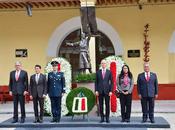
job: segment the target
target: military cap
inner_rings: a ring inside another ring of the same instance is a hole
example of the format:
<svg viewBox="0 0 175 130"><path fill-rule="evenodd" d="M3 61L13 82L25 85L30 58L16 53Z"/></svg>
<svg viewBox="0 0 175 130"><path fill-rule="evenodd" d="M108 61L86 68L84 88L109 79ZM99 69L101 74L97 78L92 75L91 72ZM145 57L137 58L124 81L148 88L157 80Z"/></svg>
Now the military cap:
<svg viewBox="0 0 175 130"><path fill-rule="evenodd" d="M56 61L52 61L51 64L53 66L57 66L59 63Z"/></svg>

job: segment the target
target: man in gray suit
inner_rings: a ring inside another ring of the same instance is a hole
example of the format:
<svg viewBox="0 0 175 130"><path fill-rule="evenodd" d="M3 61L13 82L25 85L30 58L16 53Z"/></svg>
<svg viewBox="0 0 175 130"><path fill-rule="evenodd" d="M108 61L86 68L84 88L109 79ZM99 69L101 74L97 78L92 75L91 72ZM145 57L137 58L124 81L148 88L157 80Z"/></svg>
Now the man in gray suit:
<svg viewBox="0 0 175 130"><path fill-rule="evenodd" d="M142 111L143 115L143 119L142 121L143 123L147 121L148 116L149 114L149 118L151 122L152 123L154 123L155 122L154 117L154 106L155 98L159 97L158 96L158 82L156 74L152 72L150 72L149 64L148 63L144 63L144 72L139 74L138 76L137 83L138 94L140 99L141 99Z"/></svg>
<svg viewBox="0 0 175 130"><path fill-rule="evenodd" d="M25 95L27 94L28 86L28 75L26 71L22 70L22 66L21 62L17 61L15 64L15 70L10 72L9 89L9 93L12 97L13 96L14 112L13 120L12 123L14 123L18 122L18 102L20 102L21 114L21 123L24 123L25 121L25 116L26 118L25 111Z"/></svg>
<svg viewBox="0 0 175 130"><path fill-rule="evenodd" d="M105 102L106 112L105 114L106 118L106 122L108 123L110 122L109 118L110 110L110 96L112 95L112 91L113 83L112 74L110 70L106 69L106 62L107 61L103 60L101 62L102 69L98 70L96 74L95 91L97 97L98 95L100 109L100 113L101 119L100 123L104 122L104 115L103 108L104 100L105 98Z"/></svg>
<svg viewBox="0 0 175 130"><path fill-rule="evenodd" d="M44 104L44 98L46 97L47 91L47 85L46 76L41 73L41 66L39 65L35 65L35 70L36 74L33 74L30 78L30 83L29 90L30 98L33 99L33 103L34 107L35 118L34 123L38 123L36 122L42 123L43 121ZM39 117L38 108L38 104L39 102L40 110L40 115Z"/></svg>

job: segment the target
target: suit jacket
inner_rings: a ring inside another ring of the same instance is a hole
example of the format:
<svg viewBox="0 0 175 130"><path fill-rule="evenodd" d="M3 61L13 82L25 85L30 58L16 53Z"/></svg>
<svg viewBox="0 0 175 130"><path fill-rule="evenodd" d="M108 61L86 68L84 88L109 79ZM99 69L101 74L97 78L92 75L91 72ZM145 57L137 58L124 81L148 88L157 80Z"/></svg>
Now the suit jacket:
<svg viewBox="0 0 175 130"><path fill-rule="evenodd" d="M30 79L29 91L30 95L32 95L33 98L37 97L37 96L41 98L42 97L44 96L42 95L47 95L47 83L46 76L42 74L41 73L38 81L38 83L37 83L35 78L36 76L36 74L35 74L31 76Z"/></svg>
<svg viewBox="0 0 175 130"><path fill-rule="evenodd" d="M48 90L47 88L49 96L50 97L58 97L62 96L62 93L66 92L64 91L65 83L64 73L62 72L56 72L56 75L54 72L50 72L48 75L48 80L47 85L48 83Z"/></svg>
<svg viewBox="0 0 175 130"><path fill-rule="evenodd" d="M145 73L144 72L138 75L137 83L137 86L138 94L142 96L143 97L153 97L158 94L158 82L157 77L155 73L150 72L150 78L148 82L145 77Z"/></svg>
<svg viewBox="0 0 175 130"><path fill-rule="evenodd" d="M101 69L97 71L96 74L95 89L95 91L98 91L100 95L101 94L104 92L105 94L109 94L109 92L112 92L113 84L112 74L110 70L106 69L106 71L104 79L103 80L102 74L102 70Z"/></svg>
<svg viewBox="0 0 175 130"><path fill-rule="evenodd" d="M24 93L24 91L27 91L28 89L28 75L26 71L22 70L21 70L18 81L17 82L15 76L16 70L15 70L11 72L10 73L9 88L10 91L12 91L12 94L15 95L20 94L20 95Z"/></svg>

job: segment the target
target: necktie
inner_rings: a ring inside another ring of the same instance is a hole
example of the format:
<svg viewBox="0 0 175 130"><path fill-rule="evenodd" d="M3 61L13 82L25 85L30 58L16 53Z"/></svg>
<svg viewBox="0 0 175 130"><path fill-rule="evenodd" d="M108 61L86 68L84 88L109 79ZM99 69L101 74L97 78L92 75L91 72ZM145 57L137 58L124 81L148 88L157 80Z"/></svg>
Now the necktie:
<svg viewBox="0 0 175 130"><path fill-rule="evenodd" d="M19 78L19 71L16 71L16 78L15 76L16 80L17 82Z"/></svg>
<svg viewBox="0 0 175 130"><path fill-rule="evenodd" d="M36 74L36 82L38 85L39 78L39 74Z"/></svg>
<svg viewBox="0 0 175 130"><path fill-rule="evenodd" d="M104 71L103 69L102 74L103 80L105 77L105 69Z"/></svg>
<svg viewBox="0 0 175 130"><path fill-rule="evenodd" d="M146 78L147 82L148 82L150 78L148 72L146 72Z"/></svg>

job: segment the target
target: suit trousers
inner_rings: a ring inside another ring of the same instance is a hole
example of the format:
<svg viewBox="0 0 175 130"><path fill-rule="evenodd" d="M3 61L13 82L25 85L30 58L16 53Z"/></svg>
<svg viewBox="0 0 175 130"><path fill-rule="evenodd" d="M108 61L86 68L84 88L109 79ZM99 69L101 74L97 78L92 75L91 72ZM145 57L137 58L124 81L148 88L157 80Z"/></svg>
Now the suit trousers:
<svg viewBox="0 0 175 130"><path fill-rule="evenodd" d="M154 119L154 106L155 102L154 99L155 101L154 97L142 97L141 102L142 107L143 119L147 119L148 118L148 114L150 119Z"/></svg>
<svg viewBox="0 0 175 130"><path fill-rule="evenodd" d="M131 112L132 98L132 94L125 95L122 93L120 93L120 97L121 111L121 115L123 120L126 119L130 119Z"/></svg>
<svg viewBox="0 0 175 130"><path fill-rule="evenodd" d="M101 118L104 119L104 111L103 113L104 109L103 108L104 104L104 100L105 100L105 104L106 114L105 112L106 119L109 119L110 109L110 103L109 105L110 101L110 97L107 93L106 95L104 92L101 94L99 94L99 99L100 113Z"/></svg>
<svg viewBox="0 0 175 130"><path fill-rule="evenodd" d="M61 114L61 96L57 97L50 97L51 101L51 108L52 114L54 119L60 120Z"/></svg>
<svg viewBox="0 0 175 130"><path fill-rule="evenodd" d="M18 101L20 103L21 115L21 119L24 119L26 117L25 112L25 99L24 95L15 94L14 96L13 94L13 98L14 110L14 114L13 118L14 120L18 120Z"/></svg>
<svg viewBox="0 0 175 130"><path fill-rule="evenodd" d="M40 115L40 119L43 119L44 111L44 98L36 96L37 97L33 97L33 103L35 116L37 119ZM38 104L39 103L40 110L40 114L39 116L38 108Z"/></svg>
<svg viewBox="0 0 175 130"><path fill-rule="evenodd" d="M81 7L80 9L81 17L82 29L85 34L89 34L90 31L92 34L97 34L97 27L96 18L95 11L95 7Z"/></svg>

